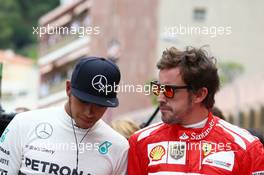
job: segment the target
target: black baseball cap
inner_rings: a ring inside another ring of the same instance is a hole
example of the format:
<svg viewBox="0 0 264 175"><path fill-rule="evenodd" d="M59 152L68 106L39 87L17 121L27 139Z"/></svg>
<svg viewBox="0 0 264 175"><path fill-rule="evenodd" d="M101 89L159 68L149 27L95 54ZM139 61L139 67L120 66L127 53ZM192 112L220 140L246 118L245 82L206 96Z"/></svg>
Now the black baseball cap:
<svg viewBox="0 0 264 175"><path fill-rule="evenodd" d="M117 65L111 61L107 59L98 57L86 57L80 59L75 66L72 74L71 81L71 93L76 97L82 101L99 105L107 107L118 107L119 103L116 92L117 85L119 84L121 76L120 71Z"/></svg>

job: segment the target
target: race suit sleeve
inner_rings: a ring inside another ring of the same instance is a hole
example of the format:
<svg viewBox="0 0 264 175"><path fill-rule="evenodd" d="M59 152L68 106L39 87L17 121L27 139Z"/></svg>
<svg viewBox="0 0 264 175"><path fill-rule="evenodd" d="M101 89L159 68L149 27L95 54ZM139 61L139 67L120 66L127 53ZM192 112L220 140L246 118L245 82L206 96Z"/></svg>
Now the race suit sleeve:
<svg viewBox="0 0 264 175"><path fill-rule="evenodd" d="M138 156L140 156L137 151L137 138L134 134L129 140L130 148L129 147L128 158L128 175L143 175L143 173L141 169L140 162L140 160Z"/></svg>
<svg viewBox="0 0 264 175"><path fill-rule="evenodd" d="M121 154L119 159L116 165L116 166L115 170L114 175L127 175L127 159L128 149L124 149Z"/></svg>
<svg viewBox="0 0 264 175"><path fill-rule="evenodd" d="M240 167L239 171L242 172L244 172L244 174L256 175L260 175L264 174L264 150L263 146L259 141L255 141L254 143L250 145L246 151L240 163L239 167Z"/></svg>
<svg viewBox="0 0 264 175"><path fill-rule="evenodd" d="M22 156L21 141L21 137L19 129L19 124L17 116L9 123L9 124L3 133L0 139L0 156L1 160L0 165L0 174L3 175L13 175L18 174L20 168Z"/></svg>
<svg viewBox="0 0 264 175"><path fill-rule="evenodd" d="M261 142L257 141L255 145L250 148L250 150L248 150L249 157L251 158L251 174L253 175L257 175L264 174L264 148Z"/></svg>

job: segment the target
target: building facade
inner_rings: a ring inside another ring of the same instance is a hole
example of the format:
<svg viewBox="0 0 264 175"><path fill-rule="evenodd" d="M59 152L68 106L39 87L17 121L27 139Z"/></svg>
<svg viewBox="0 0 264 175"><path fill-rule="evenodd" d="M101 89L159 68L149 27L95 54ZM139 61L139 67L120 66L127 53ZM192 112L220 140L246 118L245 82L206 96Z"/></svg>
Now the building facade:
<svg viewBox="0 0 264 175"><path fill-rule="evenodd" d="M39 50L40 56L38 62L40 69L40 78L39 99L38 108L62 104L66 101L65 84L66 79L70 77L74 63L83 56L103 56L114 61L119 65L121 72L121 85L143 85L149 82L154 76L154 59L156 58L157 24L156 16L158 4L156 0L134 1L104 0L77 0L75 1L65 1L65 3L41 17L39 21L39 27L45 28L48 32L39 38ZM125 90L119 92L120 108L108 109L106 120L109 121L115 117L133 111L141 110L152 106L151 98L143 92L126 92ZM85 30L86 34L82 34L81 28ZM59 34L58 30L62 31Z"/></svg>
<svg viewBox="0 0 264 175"><path fill-rule="evenodd" d="M37 86L38 78L38 71L36 66L34 62L29 58L24 57L20 55L15 54L12 50L0 51L0 62L2 65L0 92L1 92L1 104L3 109L10 112L14 112L16 108L24 107L30 109L36 108L37 94L38 84Z"/></svg>

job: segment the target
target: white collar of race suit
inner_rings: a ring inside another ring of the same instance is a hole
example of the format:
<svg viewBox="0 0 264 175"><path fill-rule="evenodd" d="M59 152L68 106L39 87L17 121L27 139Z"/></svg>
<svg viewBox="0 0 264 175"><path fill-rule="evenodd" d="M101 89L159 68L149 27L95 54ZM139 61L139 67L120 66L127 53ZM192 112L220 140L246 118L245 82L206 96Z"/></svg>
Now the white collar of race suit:
<svg viewBox="0 0 264 175"><path fill-rule="evenodd" d="M203 128L205 126L208 119L208 117L203 120L197 123L192 124L188 125L183 125L183 127L188 128Z"/></svg>

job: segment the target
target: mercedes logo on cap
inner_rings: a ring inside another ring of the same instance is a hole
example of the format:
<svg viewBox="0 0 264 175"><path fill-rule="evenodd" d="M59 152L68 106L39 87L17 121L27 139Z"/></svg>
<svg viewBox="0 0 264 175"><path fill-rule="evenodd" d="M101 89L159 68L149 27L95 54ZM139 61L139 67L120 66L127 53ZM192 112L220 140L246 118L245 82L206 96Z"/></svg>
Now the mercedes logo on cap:
<svg viewBox="0 0 264 175"><path fill-rule="evenodd" d="M53 132L53 128L51 124L47 123L41 123L37 125L35 129L35 132L38 138L42 139L46 139L50 137L51 136Z"/></svg>
<svg viewBox="0 0 264 175"><path fill-rule="evenodd" d="M96 75L92 80L92 84L93 88L97 90L99 92L103 91L104 93L104 91L107 87L107 78L105 76L101 75Z"/></svg>

